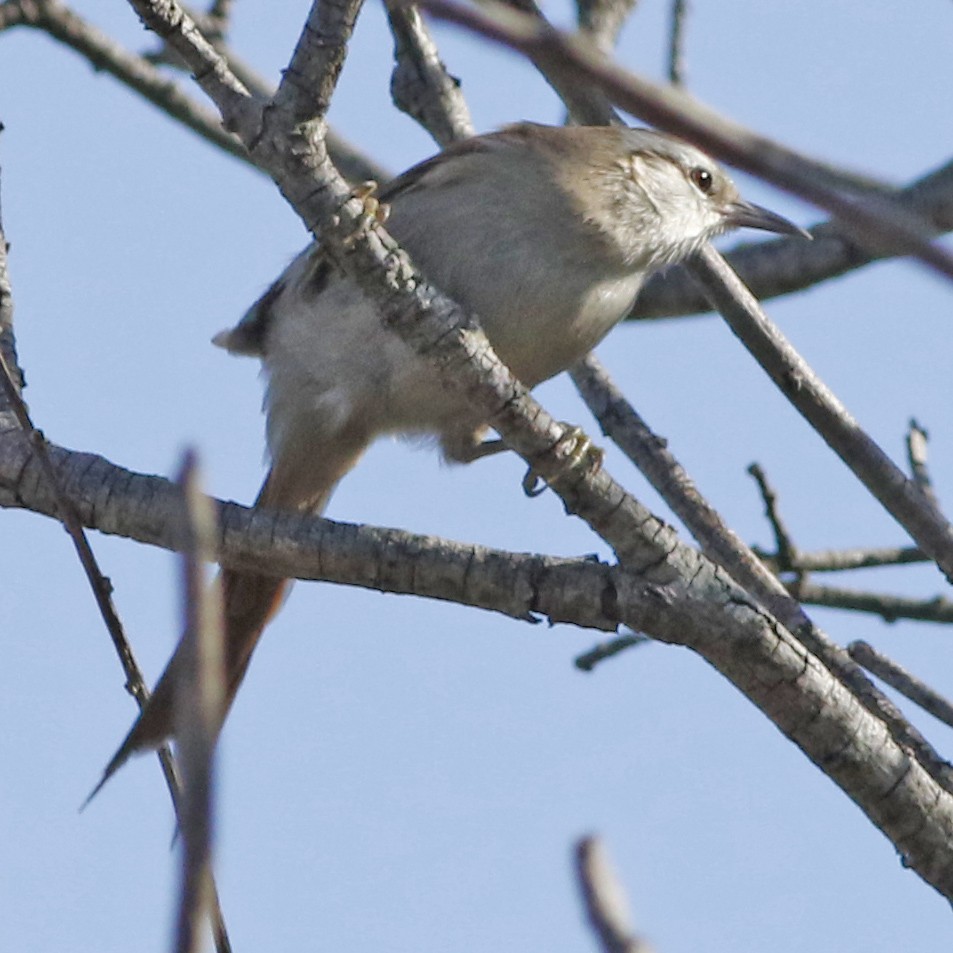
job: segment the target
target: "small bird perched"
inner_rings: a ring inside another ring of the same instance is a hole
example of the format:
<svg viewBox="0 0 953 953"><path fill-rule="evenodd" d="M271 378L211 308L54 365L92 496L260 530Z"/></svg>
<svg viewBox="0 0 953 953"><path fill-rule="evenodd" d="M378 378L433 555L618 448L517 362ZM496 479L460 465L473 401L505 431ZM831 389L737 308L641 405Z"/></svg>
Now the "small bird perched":
<svg viewBox="0 0 953 953"><path fill-rule="evenodd" d="M399 176L379 196L389 208L387 227L428 280L477 318L499 357L525 386L532 387L569 367L592 349L631 308L642 285L654 271L687 258L711 238L740 225L786 234L807 234L782 217L742 200L734 184L712 159L684 141L654 131L608 127L550 127L526 123L461 142ZM372 304L316 243L301 253L232 330L217 335L213 342L233 353L260 357L267 377L267 440L272 465L255 505L319 515L337 484L375 438L385 434L434 435L449 461L468 462L499 448L498 442L484 443L486 421L442 381L439 373L382 324ZM236 693L262 631L280 604L288 580L224 569L226 702L223 719ZM175 652L150 701L104 772L100 787L134 751L158 745L172 733L174 693L182 654Z"/></svg>

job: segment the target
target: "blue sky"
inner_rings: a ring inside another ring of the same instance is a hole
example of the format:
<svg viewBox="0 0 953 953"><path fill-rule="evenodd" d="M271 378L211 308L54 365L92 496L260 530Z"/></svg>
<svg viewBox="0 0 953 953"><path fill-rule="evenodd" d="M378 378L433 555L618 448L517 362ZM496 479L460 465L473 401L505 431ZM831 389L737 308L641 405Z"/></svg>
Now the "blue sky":
<svg viewBox="0 0 953 953"><path fill-rule="evenodd" d="M949 933L947 904L907 870L861 812L715 672L686 650L650 644L582 676L571 661L595 641L592 632L515 623L486 613L340 587L300 584L263 642L224 735L220 760L218 878L235 949L555 951L590 949L570 874L570 844L586 831L602 832L628 888L638 924L661 952L932 949ZM136 471L173 474L186 444L198 448L210 493L250 502L263 474L259 383L255 362L230 358L207 342L235 320L307 240L303 228L269 181L215 151L47 38L20 30L0 37L0 166L20 350L34 419L55 443L99 453ZM82 816L75 812L135 712L68 541L54 522L5 510L0 561L7 596L0 681L3 775L0 785L0 945L15 951L166 949L176 868L171 811L153 758L129 765ZM952 9L863 3L694 2L688 42L689 87L710 106L805 152L902 184L949 159ZM788 523L802 548L904 543L901 533L771 386L715 318L618 328L599 350L618 382L744 539L766 545L771 541L746 465L757 459L774 479ZM770 306L769 311L835 392L896 460L911 415L930 429L932 463L941 499L953 501L950 288L911 262L881 264ZM339 488L328 516L553 555L606 551L549 493L528 501L518 489L524 465L505 455L463 468L444 468L428 450L383 442ZM433 152L429 138L388 104L390 44L379 5L368 3L330 116L339 129L395 172ZM158 674L176 638L178 597L173 557L126 541L92 538L150 681ZM558 122L562 111L545 85L520 59L452 30L436 31L448 67L460 77L480 131L519 119ZM839 643L864 637L953 695L947 631L920 623L893 625L819 610L813 614ZM307 3L238 2L233 44L262 73L275 78L296 41ZM644 0L624 35L619 58L637 72L662 75L667 4ZM151 43L124 4L86 1L75 8L135 49ZM923 568L879 571L849 581L923 597L942 591L939 573ZM554 381L538 391L549 411L597 431L568 381ZM739 176L745 195L808 226L822 217L805 205ZM611 448L606 466L657 512L665 507ZM941 751L953 751L952 733L904 706Z"/></svg>

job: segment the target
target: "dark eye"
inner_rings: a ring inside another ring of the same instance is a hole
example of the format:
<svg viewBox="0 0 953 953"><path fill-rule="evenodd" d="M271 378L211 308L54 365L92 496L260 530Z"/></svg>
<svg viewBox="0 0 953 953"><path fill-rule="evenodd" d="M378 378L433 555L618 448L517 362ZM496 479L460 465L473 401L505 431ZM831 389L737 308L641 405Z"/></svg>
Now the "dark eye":
<svg viewBox="0 0 953 953"><path fill-rule="evenodd" d="M690 171L689 175L692 182L703 194L709 194L713 188L714 182L712 174L706 169L702 167L695 167Z"/></svg>

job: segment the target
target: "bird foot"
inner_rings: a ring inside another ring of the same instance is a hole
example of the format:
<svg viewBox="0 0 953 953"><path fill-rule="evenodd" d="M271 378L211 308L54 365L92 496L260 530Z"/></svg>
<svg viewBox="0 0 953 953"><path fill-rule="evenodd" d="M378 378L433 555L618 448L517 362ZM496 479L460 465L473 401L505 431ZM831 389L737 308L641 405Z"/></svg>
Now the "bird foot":
<svg viewBox="0 0 953 953"><path fill-rule="evenodd" d="M366 234L372 225L384 225L389 217L391 207L386 203L380 201L375 195L379 184L371 179L356 186L351 193L351 197L359 200L362 204L362 211L353 234L344 240L345 247L350 247L361 235Z"/></svg>
<svg viewBox="0 0 953 953"><path fill-rule="evenodd" d="M597 472L601 468L605 454L603 449L593 444L591 440L580 427L566 423L562 423L564 430L553 449L562 457L563 470L554 478L560 478L570 471L585 465L587 469ZM522 481L522 488L527 497L533 498L542 494L550 483L538 473L534 466L530 466Z"/></svg>

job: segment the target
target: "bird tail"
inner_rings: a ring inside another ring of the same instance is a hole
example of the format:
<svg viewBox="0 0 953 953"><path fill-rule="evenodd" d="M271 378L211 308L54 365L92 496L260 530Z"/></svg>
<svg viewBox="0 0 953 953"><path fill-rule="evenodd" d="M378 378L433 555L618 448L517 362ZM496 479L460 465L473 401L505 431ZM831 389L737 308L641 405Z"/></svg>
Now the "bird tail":
<svg viewBox="0 0 953 953"><path fill-rule="evenodd" d="M265 628L281 607L292 580L246 571L223 569L221 575L224 609L224 644L225 694L221 717L224 721L247 670L252 655ZM255 507L281 509L317 515L322 512L338 482L357 462L366 446L364 441L341 442L332 452L307 454L299 447L293 458L275 462L256 499ZM101 779L84 803L84 808L133 753L158 747L173 734L175 727L175 694L185 656L180 642L141 713L105 769Z"/></svg>

